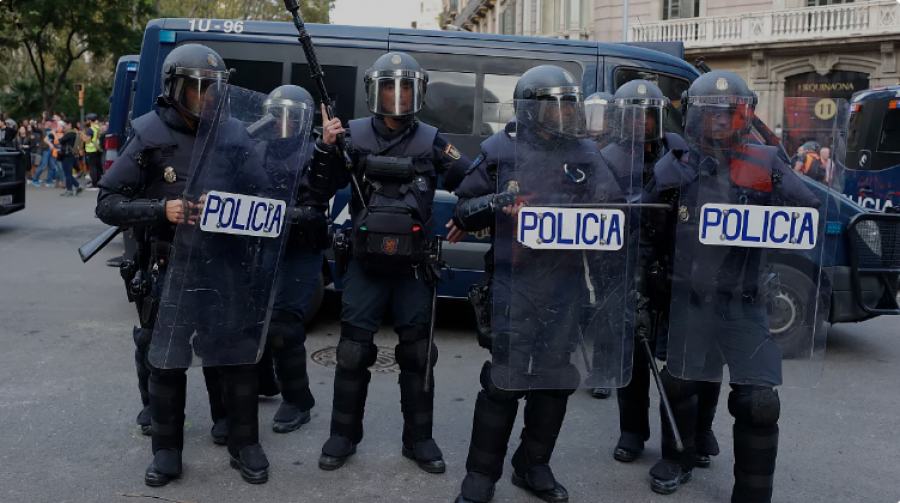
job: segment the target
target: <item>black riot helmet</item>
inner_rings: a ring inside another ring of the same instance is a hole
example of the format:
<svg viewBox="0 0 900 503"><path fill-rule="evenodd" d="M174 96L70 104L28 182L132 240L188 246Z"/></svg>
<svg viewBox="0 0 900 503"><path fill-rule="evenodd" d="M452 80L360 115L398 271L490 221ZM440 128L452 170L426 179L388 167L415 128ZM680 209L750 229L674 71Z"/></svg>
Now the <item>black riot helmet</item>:
<svg viewBox="0 0 900 503"><path fill-rule="evenodd" d="M292 85L283 85L273 90L268 96L263 105L263 115L267 117L271 115L274 119L276 124L275 135L280 138L289 138L301 134L307 129L305 125L313 114L314 102L310 93L300 86Z"/></svg>
<svg viewBox="0 0 900 503"><path fill-rule="evenodd" d="M663 138L668 111L669 101L657 85L647 80L637 79L628 82L619 87L614 96L616 103L621 106L636 105L643 108L645 117L644 122L644 141L653 141ZM628 131L629 124L621 124L622 131Z"/></svg>
<svg viewBox="0 0 900 503"><path fill-rule="evenodd" d="M730 71L713 71L700 76L682 95L684 114L685 138L690 143L699 144L704 148L716 150L729 150L746 142L751 126L758 97L740 77Z"/></svg>
<svg viewBox="0 0 900 503"><path fill-rule="evenodd" d="M371 68L366 71L364 79L367 97L367 103L372 113L379 116L402 117L416 114L422 109L428 80L428 74L412 56L398 52L390 52L377 59Z"/></svg>
<svg viewBox="0 0 900 503"><path fill-rule="evenodd" d="M543 65L531 69L521 76L515 87L514 95L517 118L521 124L533 124L542 130L554 135L577 138L584 136L585 130L584 102L582 88L574 76L563 68L551 65Z"/></svg>
<svg viewBox="0 0 900 503"><path fill-rule="evenodd" d="M184 44L174 49L165 59L162 66L162 93L157 101L158 106L165 108L174 108L194 121L199 121L207 91L212 85L217 89L227 83L229 72L223 59L212 49L200 44Z"/></svg>
<svg viewBox="0 0 900 503"><path fill-rule="evenodd" d="M596 92L587 97L584 102L586 129L587 135L597 140L599 140L608 136L611 128L611 117L614 99L612 94L602 92Z"/></svg>

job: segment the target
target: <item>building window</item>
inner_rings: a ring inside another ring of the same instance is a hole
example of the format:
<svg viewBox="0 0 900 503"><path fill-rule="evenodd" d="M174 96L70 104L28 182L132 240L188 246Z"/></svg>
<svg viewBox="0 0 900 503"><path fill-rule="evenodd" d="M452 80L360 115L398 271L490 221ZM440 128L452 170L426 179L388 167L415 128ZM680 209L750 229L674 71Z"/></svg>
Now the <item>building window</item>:
<svg viewBox="0 0 900 503"><path fill-rule="evenodd" d="M832 5L840 4L845 3L853 3L854 0L806 0L807 7L812 7Z"/></svg>
<svg viewBox="0 0 900 503"><path fill-rule="evenodd" d="M562 4L562 0L541 0L541 35L555 35L559 30L559 19L560 8Z"/></svg>
<svg viewBox="0 0 900 503"><path fill-rule="evenodd" d="M698 17L700 9L700 0L663 0L663 20L674 19L678 19Z"/></svg>
<svg viewBox="0 0 900 503"><path fill-rule="evenodd" d="M593 26L593 0L580 0L580 28L587 28Z"/></svg>
<svg viewBox="0 0 900 503"><path fill-rule="evenodd" d="M514 114L512 103L516 83L519 79L519 75L503 75L485 74L484 79L484 92L481 135L491 135L502 130L507 122L513 118Z"/></svg>
<svg viewBox="0 0 900 503"><path fill-rule="evenodd" d="M471 134L473 129L476 88L476 75L472 73L434 71L428 70L429 81L423 109L418 115L419 119L428 124L437 127L441 132L449 134Z"/></svg>
<svg viewBox="0 0 900 503"><path fill-rule="evenodd" d="M887 109L884 114L881 133L877 150L879 152L897 153L900 152L900 109Z"/></svg>
<svg viewBox="0 0 900 503"><path fill-rule="evenodd" d="M516 16L517 10L515 1L508 1L506 7L501 14L500 23L500 33L508 35L516 35Z"/></svg>
<svg viewBox="0 0 900 503"><path fill-rule="evenodd" d="M234 85L265 94L267 94L277 87L282 85L282 79L283 63L279 62L239 60L235 59L225 59L226 67L230 69L232 68L236 70L235 74L229 79L229 83Z"/></svg>

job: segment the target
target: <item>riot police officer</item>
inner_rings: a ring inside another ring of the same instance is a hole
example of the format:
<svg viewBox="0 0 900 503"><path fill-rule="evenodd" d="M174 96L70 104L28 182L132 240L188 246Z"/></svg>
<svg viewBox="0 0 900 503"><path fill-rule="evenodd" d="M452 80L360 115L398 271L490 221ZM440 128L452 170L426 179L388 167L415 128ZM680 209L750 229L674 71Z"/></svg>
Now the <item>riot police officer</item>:
<svg viewBox="0 0 900 503"><path fill-rule="evenodd" d="M280 392L283 400L273 419L272 429L277 433L289 433L309 422L315 401L310 391L306 363L304 315L317 288L323 262L323 250L328 247L327 204L312 199L305 179L301 177L294 203L288 242L278 275L275 300L266 338L266 348L257 366L260 395L275 396ZM309 93L300 86L284 85L273 90L264 103L263 119L248 128L253 134L266 135L269 140L259 142L255 148L265 170L270 176L280 199L291 199L290 188L280 177L285 165L309 165L313 151L291 126L298 122L305 106L313 101ZM215 424L212 433L215 442L223 445L227 443L228 426L226 410L221 400L221 393L217 370L212 367L204 367ZM275 377L271 376L273 359L275 367ZM263 384L268 381L269 389L264 391Z"/></svg>
<svg viewBox="0 0 900 503"><path fill-rule="evenodd" d="M762 205L819 207L820 202L778 156L777 147L748 143L748 138L757 98L742 79L729 71L714 71L699 77L683 95L685 134L690 153L670 172L657 165L655 193L678 204L672 287L671 318L666 368L662 370L662 380L676 414L676 422L684 437L685 452L679 454L664 434L661 460L651 469L653 491L667 494L675 491L679 484L690 479L700 444L691 434L697 430L698 381L721 380L723 364L728 364L731 387L728 404L734 422L735 480L731 499L732 503L763 503L771 501L777 451L780 402L774 387L782 384L782 352L768 330L766 307L777 289L767 271L766 250L734 244L727 246L710 246L698 242L699 211L704 204Z"/></svg>
<svg viewBox="0 0 900 503"><path fill-rule="evenodd" d="M636 198L650 203L654 202L655 171L663 170L666 175L680 171L680 160L687 150L687 145L679 135L666 131L670 102L655 84L646 80L632 80L623 85L615 92L614 99L620 105L638 105L644 109L644 131L642 179L642 188ZM642 279L647 288L648 307L653 323L657 355L664 360L667 333L671 267L674 248L674 237L669 230L674 224L675 210L663 214L657 210L644 210L642 220L641 259L652 266L642 269L653 277ZM644 444L650 437L649 412L650 363L644 350L635 349L632 377L629 385L617 391L621 434L614 452L614 459L626 463L634 461L644 450ZM709 456L719 453L712 426L718 400L720 384L712 382L698 383L697 460L698 466L709 467ZM632 155L632 144L612 143L601 152L614 167L630 166ZM673 442L667 418L661 409L664 444Z"/></svg>
<svg viewBox="0 0 900 503"><path fill-rule="evenodd" d="M96 213L101 220L111 225L145 228L149 249L146 275L150 280L142 301L141 330L135 330L137 346L146 348L152 343L153 331L177 225L196 225L198 207L179 199L185 188L204 102L211 87L219 87L226 81L229 73L223 60L215 51L198 44L185 44L174 49L166 58L162 66L162 93L157 102L159 109L134 120L132 124L134 135L102 181ZM151 374L149 378L149 399L152 418L152 447L154 458L145 474L145 484L152 486L162 486L181 476L186 386L186 368L160 368L149 364ZM252 483L262 483L268 480L268 461L258 441L256 369L251 365L236 365L221 368L223 394L231 430L228 443L232 466L240 470L244 479Z"/></svg>
<svg viewBox="0 0 900 503"><path fill-rule="evenodd" d="M512 459L513 471L512 482L548 502L568 502L568 492L555 478L549 464L565 415L568 398L579 385L578 371L569 362L571 351L569 341L542 339L541 344L551 348L548 356L533 356L535 366L548 365L541 371L551 381L526 389L514 383L496 381L499 375L516 375L524 370L512 367L510 354L516 350L497 342L498 323L512 326L514 317L529 316L512 308L510 285L498 286L499 272L486 282L495 293L482 295L486 310L496 312L480 319L481 323L493 321L493 327L479 327L479 343L492 351L494 362L485 362L480 378L482 386L475 405L472 434L466 466L467 473L456 501L484 503L493 498L495 485L500 478L520 399L526 400L522 440ZM486 275L509 267L505 260L512 255L510 235L515 233L513 217L501 230L497 213L514 216L522 206L515 196L544 188L509 176L517 159L528 159L547 166L542 177L547 188L561 171L550 170L553 163L564 169L567 160L600 159L595 141L584 139L584 117L577 112L583 101L581 89L569 72L557 66L540 66L527 71L518 81L515 90L517 117L508 123L505 129L482 143L482 152L470 169L457 194L460 198L454 210L454 221L458 228L470 232L491 228L492 248L486 257ZM611 171L604 163L579 166L579 174L556 182L568 190L590 186L618 189ZM553 260L558 267L552 274L585 277L579 260ZM565 324L575 330L580 320L542 319L544 325ZM541 338L541 323L534 322L532 334L519 334L525 338ZM565 289L577 297L581 293L567 284ZM567 299L563 302L580 305L579 299ZM502 263L495 264L495 256L505 256ZM516 289L526 288L524 279ZM618 192L618 198L624 201L624 195ZM590 183L578 185L589 178ZM616 201L611 195L605 200Z"/></svg>
<svg viewBox="0 0 900 503"><path fill-rule="evenodd" d="M607 143L610 139L611 117L612 111L613 95L605 92L595 92L586 98L584 104L586 129L588 137L596 141L600 149L606 148ZM597 399L607 399L611 394L611 389L606 387L598 387L590 390L591 395Z"/></svg>
<svg viewBox="0 0 900 503"><path fill-rule="evenodd" d="M372 340L388 308L393 314L394 328L400 339L394 351L400 370L401 407L403 416L402 453L429 474L446 471L442 453L432 436L434 387L432 379L425 379L438 357L432 342L432 297L440 272L433 260L427 261L434 223L432 209L439 174L443 176L444 189L455 190L470 163L436 128L418 121L415 115L422 109L429 74L408 54L393 52L381 56L364 75L369 109L375 116L350 121L346 139L351 161L349 169L335 145L338 135L345 132L337 118L324 123L323 141L318 142L309 177L310 191L323 202L329 199L337 189L352 184L352 257L343 246L334 251L342 266L344 283L341 338L337 351L331 435L323 447L318 467L326 471L342 467L363 437L363 414L371 375L369 369L375 362L378 351Z"/></svg>

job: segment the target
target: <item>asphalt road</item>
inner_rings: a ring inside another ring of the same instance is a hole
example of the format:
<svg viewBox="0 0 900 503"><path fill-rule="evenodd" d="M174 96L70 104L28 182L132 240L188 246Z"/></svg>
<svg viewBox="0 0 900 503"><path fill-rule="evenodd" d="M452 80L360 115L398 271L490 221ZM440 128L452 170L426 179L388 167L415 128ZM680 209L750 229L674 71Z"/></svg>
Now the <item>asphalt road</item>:
<svg viewBox="0 0 900 503"><path fill-rule="evenodd" d="M170 501L202 503L271 501L275 502L452 501L462 480L479 370L487 355L475 342L471 315L465 303L439 302L437 387L435 437L445 453L449 471L443 475L426 475L400 455L401 418L396 373L380 372L373 376L366 417L366 436L355 458L335 473L317 469L317 456L328 435L333 370L312 362L308 369L317 403L311 423L288 435L273 434L269 424L279 402L272 399L261 400L261 440L272 464L269 484L250 487L228 465L227 450L213 444L208 434L211 426L201 374L196 368L190 371L183 479L161 489L144 486L142 473L151 460L150 441L137 432L134 421L140 405L133 365L131 327L135 320L134 308L126 301L118 271L105 266L105 260L122 252L117 242L82 266L75 249L106 227L93 217L94 192L75 198L58 198L59 190L29 187L27 210L0 219L0 502L135 502ZM781 439L775 502L894 502L900 500L897 457L900 409L900 335L895 318L881 318L861 324L836 326L830 331L824 375L819 386L813 390L782 389ZM728 502L731 488L731 418L728 414L726 385L715 427L723 451L709 470L695 470L694 480L669 497L650 492L648 473L658 454L658 421L644 457L630 466L613 461L612 453L618 434L616 400L596 401L583 391L574 395L552 464L558 479L568 488L573 502ZM339 330L338 311L332 298L309 334L308 353L337 345ZM509 466L493 501L538 502L509 483ZM389 327L378 333L378 345L393 349L395 338ZM521 418L510 447L517 446Z"/></svg>

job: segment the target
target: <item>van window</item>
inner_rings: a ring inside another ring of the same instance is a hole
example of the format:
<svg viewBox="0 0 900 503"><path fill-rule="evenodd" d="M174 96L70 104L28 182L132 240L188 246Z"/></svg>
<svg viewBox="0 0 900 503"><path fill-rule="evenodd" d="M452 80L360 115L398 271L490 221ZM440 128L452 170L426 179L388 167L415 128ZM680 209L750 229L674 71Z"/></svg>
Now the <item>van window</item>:
<svg viewBox="0 0 900 503"><path fill-rule="evenodd" d="M443 134L471 134L473 129L476 88L476 73L436 71L428 70L429 81L427 85L424 108L417 116L422 122L437 127Z"/></svg>
<svg viewBox="0 0 900 503"><path fill-rule="evenodd" d="M503 75L485 74L484 79L484 92L481 135L492 135L502 130L507 122L513 118L513 108L509 105L513 100L515 86L520 76L516 75Z"/></svg>
<svg viewBox="0 0 900 503"><path fill-rule="evenodd" d="M354 111L357 80L357 67L351 66L322 65L325 85L334 106L335 115L345 124L356 116ZM292 64L290 83L304 88L311 94L316 103L313 128L320 127L322 123L321 112L321 102L316 85L311 77L308 64Z"/></svg>
<svg viewBox="0 0 900 503"><path fill-rule="evenodd" d="M624 68L618 68L615 73L614 85L615 89L632 80L641 79L649 81L657 85L665 96L670 100L671 104L668 113L668 118L665 131L683 134L682 121L680 109L682 93L690 87L690 82L686 79L647 70L640 70Z"/></svg>
<svg viewBox="0 0 900 503"><path fill-rule="evenodd" d="M881 129L881 134L879 139L878 152L900 153L900 109L889 109L885 111Z"/></svg>
<svg viewBox="0 0 900 503"><path fill-rule="evenodd" d="M227 68L236 70L235 74L229 79L229 83L244 88L265 94L267 94L282 84L282 69L283 65L281 62L261 61L253 61L233 59L224 59Z"/></svg>

